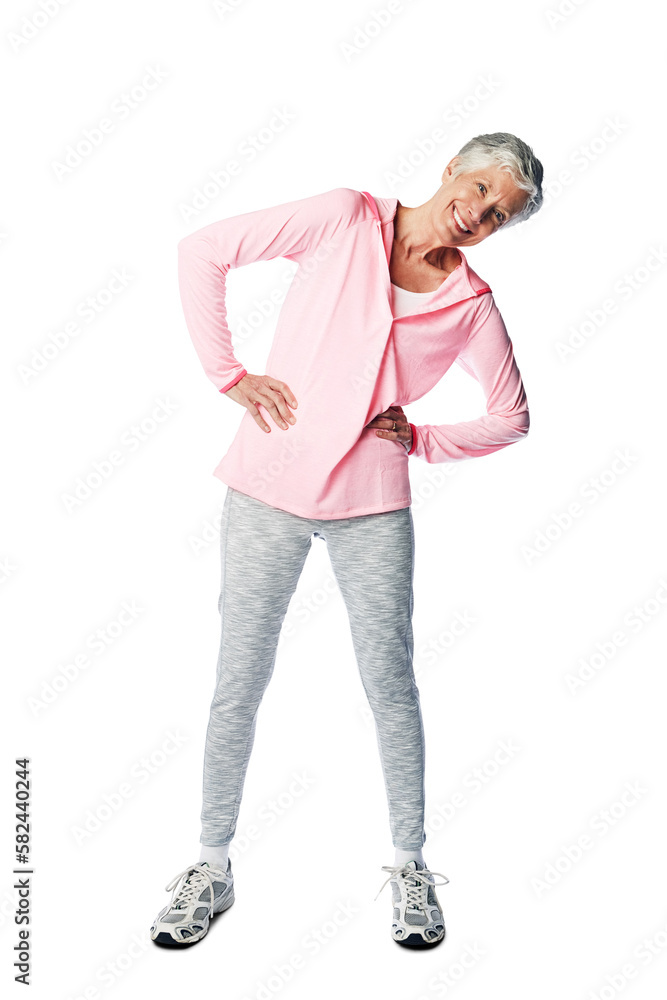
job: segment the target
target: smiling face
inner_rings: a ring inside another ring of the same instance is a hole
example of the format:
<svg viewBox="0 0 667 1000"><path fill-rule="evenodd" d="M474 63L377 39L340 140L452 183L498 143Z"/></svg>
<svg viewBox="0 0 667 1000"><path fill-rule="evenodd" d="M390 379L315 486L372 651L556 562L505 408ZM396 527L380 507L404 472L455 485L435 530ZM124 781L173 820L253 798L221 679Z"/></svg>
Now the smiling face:
<svg viewBox="0 0 667 1000"><path fill-rule="evenodd" d="M528 198L528 193L524 190L517 188L510 174L494 164L454 177L452 173L457 161L455 157L447 166L443 174L442 185L434 197L432 223L443 246L473 246L503 227L511 217L520 212Z"/></svg>

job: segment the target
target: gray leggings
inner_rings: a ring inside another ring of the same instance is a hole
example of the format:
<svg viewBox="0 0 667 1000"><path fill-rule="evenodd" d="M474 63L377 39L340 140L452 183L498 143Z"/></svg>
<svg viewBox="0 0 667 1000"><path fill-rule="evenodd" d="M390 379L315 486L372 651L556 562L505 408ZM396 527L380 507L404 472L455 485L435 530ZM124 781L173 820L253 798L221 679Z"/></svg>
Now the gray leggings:
<svg viewBox="0 0 667 1000"><path fill-rule="evenodd" d="M254 739L257 711L275 665L280 632L290 600L296 589L314 535L325 540L336 580L346 605L355 655L363 686L373 713L387 796L393 847L409 851L424 845L424 738L419 696L413 673L413 599L414 531L411 508L339 519L308 519L267 504L227 486L221 522L221 586L219 602L222 630L214 696L211 707L205 747L201 843L214 847L230 843L235 832L245 777Z"/></svg>

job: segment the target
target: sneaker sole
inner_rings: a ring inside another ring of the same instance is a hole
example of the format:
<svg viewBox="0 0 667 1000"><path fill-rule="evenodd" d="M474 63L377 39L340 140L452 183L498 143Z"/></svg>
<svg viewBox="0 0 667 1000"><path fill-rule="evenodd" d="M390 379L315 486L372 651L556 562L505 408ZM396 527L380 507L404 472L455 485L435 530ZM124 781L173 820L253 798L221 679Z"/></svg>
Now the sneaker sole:
<svg viewBox="0 0 667 1000"><path fill-rule="evenodd" d="M445 940L445 933L443 932L442 936L433 941L427 941L419 934L414 933L403 939L398 939L392 936L392 940L397 944L403 947L415 949L436 947Z"/></svg>
<svg viewBox="0 0 667 1000"><path fill-rule="evenodd" d="M151 938L151 942L161 947L174 948L178 949L186 948L198 943L205 937L209 930L211 922L215 916L229 909L235 901L235 896L232 894L231 896L219 910L215 910L209 919L209 923L205 930L196 936L180 941L174 938L171 934L161 931L155 938Z"/></svg>

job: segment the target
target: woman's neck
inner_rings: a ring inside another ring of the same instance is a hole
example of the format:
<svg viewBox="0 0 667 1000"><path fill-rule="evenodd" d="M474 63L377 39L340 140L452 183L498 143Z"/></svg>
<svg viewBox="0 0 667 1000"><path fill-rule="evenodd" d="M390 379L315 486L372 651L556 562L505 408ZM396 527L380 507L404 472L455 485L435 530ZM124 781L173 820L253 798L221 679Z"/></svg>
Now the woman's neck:
<svg viewBox="0 0 667 1000"><path fill-rule="evenodd" d="M416 208L411 208L401 205L398 201L394 218L394 250L408 264L418 265L424 262L445 271L452 271L460 262L461 258L456 248L443 246L437 240L428 220L428 203Z"/></svg>

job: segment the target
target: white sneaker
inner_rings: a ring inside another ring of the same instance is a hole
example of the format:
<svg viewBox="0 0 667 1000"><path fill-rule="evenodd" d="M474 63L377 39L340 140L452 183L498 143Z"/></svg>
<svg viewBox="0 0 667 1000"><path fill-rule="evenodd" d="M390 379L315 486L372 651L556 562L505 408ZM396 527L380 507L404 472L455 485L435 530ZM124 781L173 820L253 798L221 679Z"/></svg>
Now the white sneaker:
<svg viewBox="0 0 667 1000"><path fill-rule="evenodd" d="M430 872L424 865L414 861L410 861L403 865L394 867L383 866L383 870L391 873L381 888L380 893L388 881L391 885L394 907L391 933L393 938L398 944L410 947L428 947L439 944L445 937L444 917L434 890L434 885L444 885L449 881L443 874ZM435 882L434 875L439 875L446 881L439 883Z"/></svg>
<svg viewBox="0 0 667 1000"><path fill-rule="evenodd" d="M191 945L201 940L207 934L211 917L229 908L234 902L234 889L230 860L226 871L207 862L194 864L181 872L166 886L166 890L174 890L171 902L161 910L150 928L150 936L155 944L170 947Z"/></svg>

